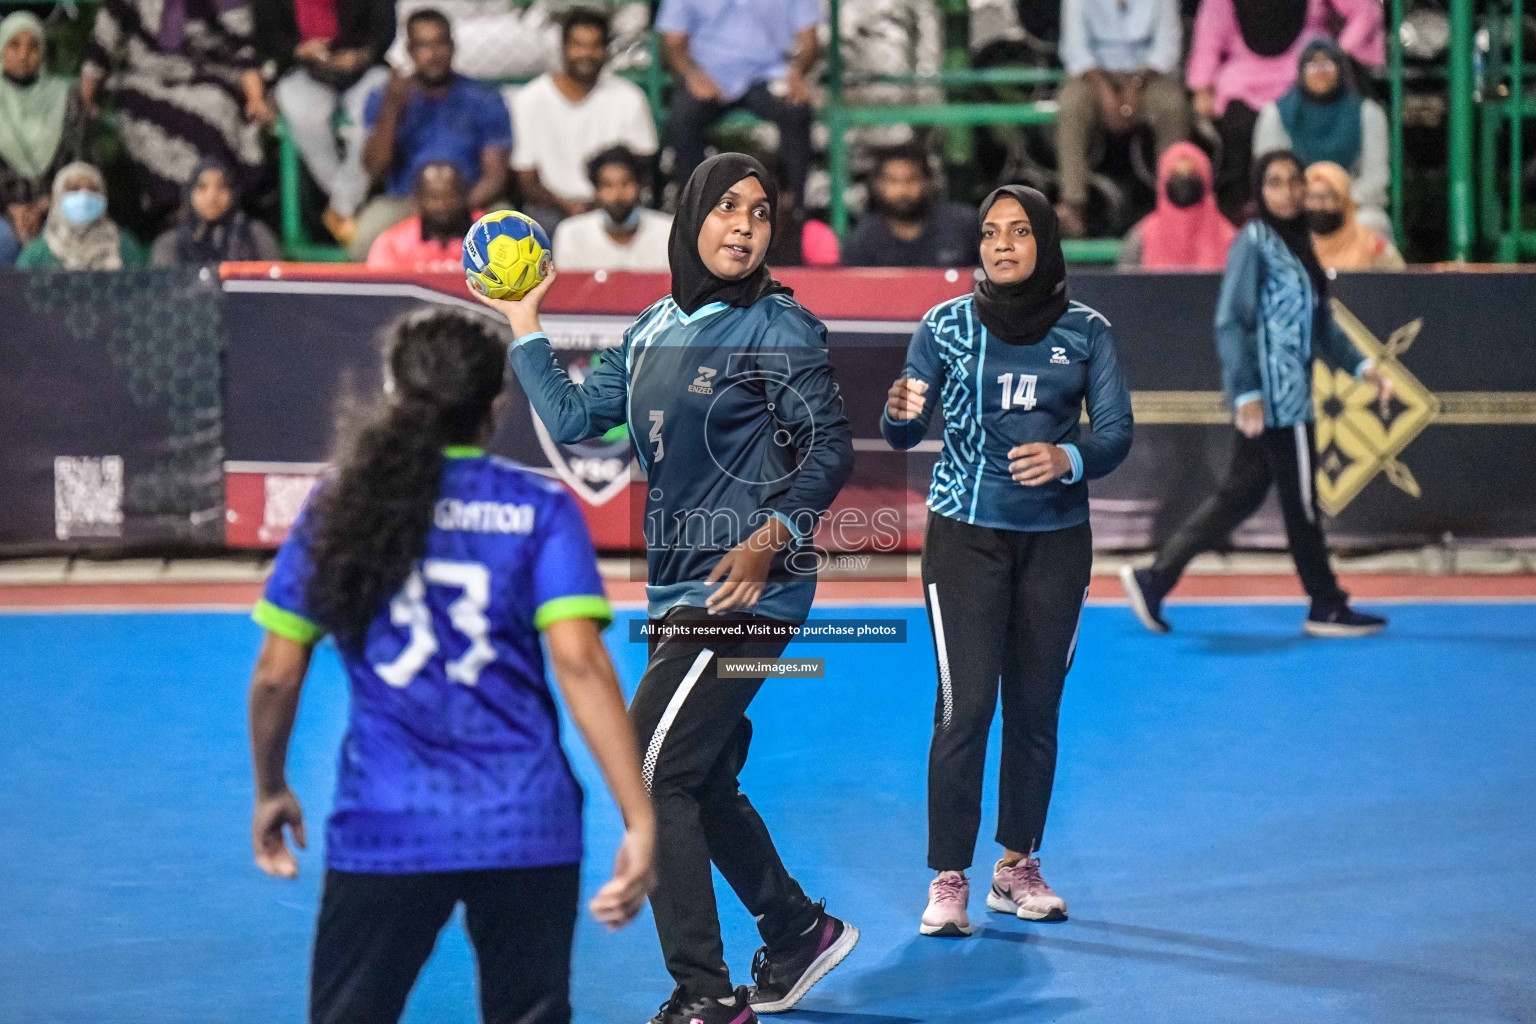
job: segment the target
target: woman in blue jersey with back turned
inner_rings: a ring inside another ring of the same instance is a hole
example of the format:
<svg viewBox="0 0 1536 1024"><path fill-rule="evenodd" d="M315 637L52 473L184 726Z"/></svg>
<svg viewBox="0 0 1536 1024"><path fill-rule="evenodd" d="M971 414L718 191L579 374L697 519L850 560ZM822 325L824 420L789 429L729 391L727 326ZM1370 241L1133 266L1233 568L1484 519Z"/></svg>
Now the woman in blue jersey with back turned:
<svg viewBox="0 0 1536 1024"><path fill-rule="evenodd" d="M993 870L988 907L1029 920L1063 920L1067 905L1042 879L1038 857L1054 779L1060 699L1075 650L1093 560L1086 481L1107 475L1126 457L1132 441L1132 409L1106 317L1069 298L1057 219L1048 199L1032 188L1007 185L994 191L981 206L981 278L973 292L930 309L913 335L903 375L891 387L881 427L889 444L909 450L923 438L936 405L944 418L944 445L932 475L921 570L937 659L939 686L929 764L929 867L937 872L919 928L922 935L969 936L967 878L979 829L987 739L1001 690L1003 723L997 840L1005 849ZM1085 400L1092 434L1082 438L1078 422Z"/></svg>
<svg viewBox="0 0 1536 1024"><path fill-rule="evenodd" d="M581 513L561 485L475 448L490 435L505 370L505 345L486 321L463 313L427 310L400 319L386 335L384 396L348 425L334 473L322 480L280 551L255 618L267 631L251 684L250 717L257 795L252 831L257 864L269 874L292 879L298 865L285 843L284 827L304 846L303 814L284 777L286 751L313 647L327 631L334 635L351 688L349 723L341 750L335 805L327 826L326 871L313 953L309 1016L313 1024L375 1024L397 1020L441 929L460 902L477 959L481 1013L487 1024L568 1024L569 972L582 848L582 792L561 749L557 709L545 679L541 633L568 709L591 749L623 814L626 830L611 879L590 903L595 917L615 928L636 915L650 886L655 823L619 687L599 631L612 619Z"/></svg>
<svg viewBox="0 0 1536 1024"><path fill-rule="evenodd" d="M851 430L829 365L825 327L771 277L764 263L777 210L776 186L758 160L724 153L701 164L682 191L669 243L672 293L646 309L626 333L622 345L578 386L557 366L537 313L552 276L520 302L482 300L506 314L516 337L509 359L542 422L559 442L573 443L626 423L648 482L646 524L649 618L673 626L707 623L721 616L758 626L803 622L816 589L816 561L807 546L815 527L853 468ZM657 815L657 887L650 897L661 945L675 988L653 1020L657 1024L750 1024L756 1014L787 1011L853 948L859 932L814 904L785 869L764 824L736 782L752 736L745 712L764 680L720 674L719 658L771 658L781 654L789 638L711 640L665 635L656 643L629 710ZM711 872L712 861L757 921L764 945L753 960L753 986L733 989L724 959Z"/></svg>

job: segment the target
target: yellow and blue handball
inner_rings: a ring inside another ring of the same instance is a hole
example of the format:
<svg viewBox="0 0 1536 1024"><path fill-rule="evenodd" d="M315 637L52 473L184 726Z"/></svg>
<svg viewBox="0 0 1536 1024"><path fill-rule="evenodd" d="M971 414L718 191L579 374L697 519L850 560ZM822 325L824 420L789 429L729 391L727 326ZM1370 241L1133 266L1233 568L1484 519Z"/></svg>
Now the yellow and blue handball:
<svg viewBox="0 0 1536 1024"><path fill-rule="evenodd" d="M542 282L550 270L552 257L549 237L542 227L524 213L503 210L488 213L475 222L465 237L462 250L462 260L469 288L476 293L495 299L519 300Z"/></svg>

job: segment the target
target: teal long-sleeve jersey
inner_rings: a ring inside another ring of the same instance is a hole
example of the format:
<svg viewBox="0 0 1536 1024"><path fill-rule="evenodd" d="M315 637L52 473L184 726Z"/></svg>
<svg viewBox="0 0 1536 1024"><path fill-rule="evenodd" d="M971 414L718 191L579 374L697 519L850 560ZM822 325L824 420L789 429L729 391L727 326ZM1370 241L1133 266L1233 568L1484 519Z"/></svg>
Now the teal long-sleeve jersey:
<svg viewBox="0 0 1536 1024"><path fill-rule="evenodd" d="M1059 530L1085 522L1089 515L1086 481L1107 475L1125 458L1132 444L1133 422L1129 392L1116 353L1108 319L1075 300L1044 339L1032 345L1011 345L992 335L980 322L970 294L935 306L921 319L909 346L904 375L929 384L924 410L913 420L894 421L882 412L881 431L893 448L906 451L922 440L935 409L941 409L944 425L943 447L932 477L927 507L934 513L975 525L1023 531ZM1025 487L1010 478L1008 451L1030 441L1057 444L1067 451L1072 469L1065 477L1034 487ZM1092 430L1084 439L1079 419L1085 402Z"/></svg>
<svg viewBox="0 0 1536 1024"><path fill-rule="evenodd" d="M627 422L635 454L648 479L645 522L649 614L655 619L676 605L702 606L715 586L704 582L721 557L771 519L781 519L797 539L773 560L764 593L751 612L788 621L802 621L809 611L816 587L816 561L804 552L818 521L852 472L852 432L830 365L824 324L787 295L768 295L747 308L711 303L686 316L669 296L650 306L627 331L621 344L578 386L558 365L543 333L516 339L508 357L539 418L557 441L575 443Z"/></svg>

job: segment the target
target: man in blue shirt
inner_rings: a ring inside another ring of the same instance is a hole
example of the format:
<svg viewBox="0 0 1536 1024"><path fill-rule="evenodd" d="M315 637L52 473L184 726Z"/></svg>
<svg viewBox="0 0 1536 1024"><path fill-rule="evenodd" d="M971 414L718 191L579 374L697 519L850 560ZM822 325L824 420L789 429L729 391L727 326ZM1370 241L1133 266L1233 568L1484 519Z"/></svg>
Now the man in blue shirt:
<svg viewBox="0 0 1536 1024"><path fill-rule="evenodd" d="M663 0L654 25L661 35L668 64L679 79L670 115L670 134L675 156L674 175L680 189L704 158L706 131L728 112L741 107L777 125L791 205L802 201L811 154L812 93L808 75L818 56L816 30L823 17L820 0Z"/></svg>
<svg viewBox="0 0 1536 1024"><path fill-rule="evenodd" d="M418 10L406 21L407 46L415 67L412 76L395 75L368 99L363 116L369 133L362 160L373 181L385 183L385 194L372 202L359 216L356 233L348 244L349 254L356 262L364 259L375 237L412 213L412 187L422 167L431 162L447 162L456 166L469 188L470 209L489 209L506 189L512 140L510 116L500 96L491 88L452 72L454 45L448 20L436 10Z"/></svg>
<svg viewBox="0 0 1536 1024"><path fill-rule="evenodd" d="M1057 210L1064 237L1082 237L1085 233L1084 210L1088 197L1088 146L1095 128L1115 136L1129 135L1139 123L1151 127L1159 155L1173 143L1187 139L1190 125L1189 105L1178 73L1182 47L1182 26L1176 0L1063 0L1060 57L1068 76L1060 89L1057 131L1058 166L1061 177L1061 200Z"/></svg>

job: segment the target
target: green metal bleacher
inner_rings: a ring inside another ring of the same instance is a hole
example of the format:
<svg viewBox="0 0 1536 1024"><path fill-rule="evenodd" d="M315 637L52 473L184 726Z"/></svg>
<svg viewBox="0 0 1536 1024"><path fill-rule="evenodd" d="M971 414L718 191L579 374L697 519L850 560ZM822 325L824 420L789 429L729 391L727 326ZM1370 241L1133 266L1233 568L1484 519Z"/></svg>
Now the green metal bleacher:
<svg viewBox="0 0 1536 1024"><path fill-rule="evenodd" d="M1447 0L1451 39L1439 73L1448 84L1446 207L1450 259L1465 260L1481 255L1510 263L1536 254L1536 225L1526 226L1524 194L1524 121L1536 117L1536 98L1525 87L1524 33L1508 31L1508 25L1523 25L1524 0ZM828 158L831 186L830 220L841 237L848 229L849 131L862 126L905 124L958 129L989 125L1040 126L1055 123L1055 105L1050 99L1031 102L949 100L952 92L971 94L978 86L1007 88L1053 84L1061 79L1060 71L1036 68L970 68L964 46L948 47L945 70L934 76L882 75L864 81L941 87L947 102L930 105L860 105L847 102L839 33L841 0L829 0L831 37L825 104L817 115L829 130ZM339 247L319 243L306 234L300 156L281 121L277 124L282 240L291 259L334 260L345 258ZM1388 0L1388 86L1390 90L1391 216L1399 238L1404 238L1404 55L1400 32L1406 0ZM628 73L646 92L659 127L665 124L670 83L653 35L648 66ZM1068 258L1082 262L1108 262L1116 258L1118 239L1093 239L1068 243ZM953 17L963 16L966 0L938 0ZM97 0L57 0L61 6L89 7ZM751 124L750 114L732 117L731 126ZM0 0L0 11L18 1Z"/></svg>

